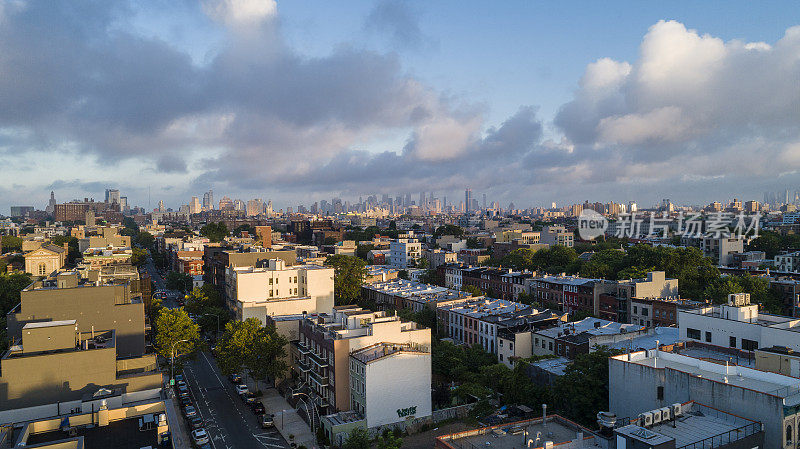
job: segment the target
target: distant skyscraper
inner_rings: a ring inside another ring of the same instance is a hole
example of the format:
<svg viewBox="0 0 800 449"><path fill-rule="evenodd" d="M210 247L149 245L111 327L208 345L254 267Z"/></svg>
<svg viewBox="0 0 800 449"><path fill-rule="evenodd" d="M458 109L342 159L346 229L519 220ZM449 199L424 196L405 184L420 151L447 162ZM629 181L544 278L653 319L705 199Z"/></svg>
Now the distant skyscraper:
<svg viewBox="0 0 800 449"><path fill-rule="evenodd" d="M129 211L129 209L128 198L125 196L121 196L120 199L120 210L121 212L125 212Z"/></svg>
<svg viewBox="0 0 800 449"><path fill-rule="evenodd" d="M472 192L470 188L465 189L465 204L466 208L465 212L468 213L470 212L472 205Z"/></svg>
<svg viewBox="0 0 800 449"><path fill-rule="evenodd" d="M119 204L120 202L120 194L119 190L115 189L106 189L105 192L105 202L109 204L115 204L113 203Z"/></svg>
<svg viewBox="0 0 800 449"><path fill-rule="evenodd" d="M487 198L485 193L483 193L482 196L482 206L484 210L487 209Z"/></svg>
<svg viewBox="0 0 800 449"><path fill-rule="evenodd" d="M46 212L50 214L53 214L55 210L56 200L54 195L54 191L51 191L51 193L48 205L46 208Z"/></svg>
<svg viewBox="0 0 800 449"><path fill-rule="evenodd" d="M192 214L196 214L201 212L202 208L199 200L198 197L193 196L189 204L189 213Z"/></svg>
<svg viewBox="0 0 800 449"><path fill-rule="evenodd" d="M425 192L421 192L419 198L419 205L420 207L424 207L426 204L426 196Z"/></svg>
<svg viewBox="0 0 800 449"><path fill-rule="evenodd" d="M209 190L208 192L204 193L202 205L202 209L205 210L214 210L213 190Z"/></svg>

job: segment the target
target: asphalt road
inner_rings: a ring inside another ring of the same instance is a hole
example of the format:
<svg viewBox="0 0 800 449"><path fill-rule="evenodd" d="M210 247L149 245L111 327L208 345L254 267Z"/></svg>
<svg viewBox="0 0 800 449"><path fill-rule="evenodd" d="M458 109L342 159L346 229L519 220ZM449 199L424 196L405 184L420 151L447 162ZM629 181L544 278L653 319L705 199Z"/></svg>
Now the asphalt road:
<svg viewBox="0 0 800 449"><path fill-rule="evenodd" d="M204 352L199 354L197 360L189 362L183 370L196 406L205 422L205 429L209 433L212 445L215 449L253 448L286 449L290 447L275 428L262 429L257 417L235 392L233 384L219 372L211 355Z"/></svg>

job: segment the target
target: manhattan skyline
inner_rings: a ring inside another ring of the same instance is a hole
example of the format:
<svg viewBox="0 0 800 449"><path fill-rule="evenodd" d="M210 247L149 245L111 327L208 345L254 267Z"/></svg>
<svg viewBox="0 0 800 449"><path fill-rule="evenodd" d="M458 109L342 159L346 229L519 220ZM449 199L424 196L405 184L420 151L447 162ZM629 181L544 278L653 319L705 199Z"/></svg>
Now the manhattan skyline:
<svg viewBox="0 0 800 449"><path fill-rule="evenodd" d="M732 197L761 200L762 193L800 185L800 63L800 12L789 3L763 8L743 2L644 6L619 2L601 8L585 2L567 5L493 4L477 2L348 2L347 6L315 2L313 9L279 1L177 2L83 3L58 5L39 2L8 2L0 11L0 50L7 56L0 64L5 76L0 92L6 106L0 116L0 150L6 156L0 186L0 211L15 205L44 206L52 189L61 201L99 195L110 186L126 193L131 204L164 203L176 206L210 188L234 198L270 198L281 207L309 204L322 198L411 193L424 189L455 200L467 185L504 206L511 202L522 207L600 200L655 202L662 198L697 204Z"/></svg>

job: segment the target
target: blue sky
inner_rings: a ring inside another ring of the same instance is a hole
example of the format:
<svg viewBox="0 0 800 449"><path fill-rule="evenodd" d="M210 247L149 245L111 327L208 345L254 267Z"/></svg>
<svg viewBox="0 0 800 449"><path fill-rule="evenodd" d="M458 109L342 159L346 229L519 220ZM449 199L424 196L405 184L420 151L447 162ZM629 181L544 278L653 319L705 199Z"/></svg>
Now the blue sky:
<svg viewBox="0 0 800 449"><path fill-rule="evenodd" d="M134 203L147 206L147 194L176 208L209 188L235 198L271 198L282 207L335 196L352 198L373 193L418 193L421 185L439 195L459 199L465 185L505 204L528 206L589 200L654 202L666 196L679 203L699 203L736 197L760 199L762 191L800 188L800 61L800 10L795 2L654 2L307 1L274 3L270 0L142 1L138 2L75 1L49 9L47 1L0 2L0 52L9 56L0 63L0 97L8 107L0 116L0 149L7 163L0 173L0 214L13 204L45 205L51 188L60 200L102 195L104 186L120 188Z"/></svg>

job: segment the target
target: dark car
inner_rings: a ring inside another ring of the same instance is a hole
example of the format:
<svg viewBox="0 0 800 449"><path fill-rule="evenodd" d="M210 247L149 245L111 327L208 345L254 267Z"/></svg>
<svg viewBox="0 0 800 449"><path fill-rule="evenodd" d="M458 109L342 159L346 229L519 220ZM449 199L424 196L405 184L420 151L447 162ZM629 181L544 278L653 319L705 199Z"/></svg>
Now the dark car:
<svg viewBox="0 0 800 449"><path fill-rule="evenodd" d="M191 398L187 397L185 398L181 398L180 400L181 406L185 408L185 407L190 406L192 405L192 401Z"/></svg>
<svg viewBox="0 0 800 449"><path fill-rule="evenodd" d="M192 429L196 429L200 428L204 426L204 423L202 418L198 416L195 416L189 420L189 423Z"/></svg>
<svg viewBox="0 0 800 449"><path fill-rule="evenodd" d="M257 402L257 397L255 393L251 392L244 393L246 394L241 395L242 399L248 404L252 404L256 402Z"/></svg>
<svg viewBox="0 0 800 449"><path fill-rule="evenodd" d="M263 404L259 401L256 401L251 404L251 408L253 412L257 415L264 414L265 412L265 408Z"/></svg>
<svg viewBox="0 0 800 449"><path fill-rule="evenodd" d="M184 382L185 380L183 374L176 374L175 377L176 382Z"/></svg>
<svg viewBox="0 0 800 449"><path fill-rule="evenodd" d="M228 376L230 381L233 383L238 384L240 384L242 380L242 378L239 374L235 374L235 373Z"/></svg>

